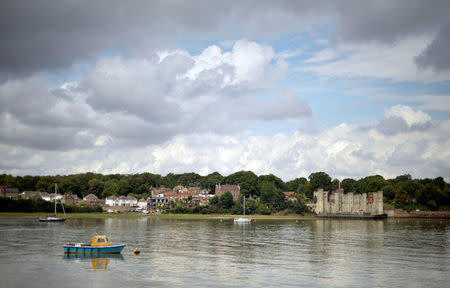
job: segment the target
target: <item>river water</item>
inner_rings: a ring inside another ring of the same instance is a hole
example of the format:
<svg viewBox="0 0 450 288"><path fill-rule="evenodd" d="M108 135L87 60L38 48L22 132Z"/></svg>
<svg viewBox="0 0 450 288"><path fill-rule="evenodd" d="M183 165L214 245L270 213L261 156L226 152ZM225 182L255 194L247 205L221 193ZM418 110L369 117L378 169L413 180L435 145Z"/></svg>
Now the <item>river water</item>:
<svg viewBox="0 0 450 288"><path fill-rule="evenodd" d="M450 222L425 220L383 220L379 221L307 219L298 221L260 220L250 224L235 224L230 220L207 219L201 220L146 218L71 219L66 223L41 223L35 218L0 218L0 287L219 287L449 287L450 279ZM121 256L96 258L86 257L64 257L62 245L67 242L89 242L95 233L108 235L113 244L127 244ZM137 257L133 252L134 248L139 248L141 252Z"/></svg>

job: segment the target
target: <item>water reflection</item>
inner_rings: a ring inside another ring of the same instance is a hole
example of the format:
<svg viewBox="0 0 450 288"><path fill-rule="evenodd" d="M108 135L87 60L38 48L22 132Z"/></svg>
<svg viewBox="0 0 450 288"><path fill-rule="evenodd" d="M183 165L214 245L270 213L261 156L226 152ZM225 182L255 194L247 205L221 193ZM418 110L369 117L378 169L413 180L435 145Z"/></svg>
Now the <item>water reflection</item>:
<svg viewBox="0 0 450 288"><path fill-rule="evenodd" d="M107 270L110 259L120 260L124 260L124 257L120 254L67 254L69 255L64 255L63 259L69 260L82 261L91 261L92 269L94 271L96 271Z"/></svg>

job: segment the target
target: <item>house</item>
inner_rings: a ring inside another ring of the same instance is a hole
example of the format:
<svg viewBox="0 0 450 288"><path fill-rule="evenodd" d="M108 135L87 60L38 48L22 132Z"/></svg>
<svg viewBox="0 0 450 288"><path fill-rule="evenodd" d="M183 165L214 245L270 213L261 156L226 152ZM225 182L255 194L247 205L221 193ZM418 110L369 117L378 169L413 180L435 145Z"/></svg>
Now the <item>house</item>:
<svg viewBox="0 0 450 288"><path fill-rule="evenodd" d="M297 201L296 196L295 198L295 193L291 191L287 191L282 193L284 194L286 199L290 201Z"/></svg>
<svg viewBox="0 0 450 288"><path fill-rule="evenodd" d="M41 199L45 200L46 201L51 201L50 194L46 192L40 192L41 194Z"/></svg>
<svg viewBox="0 0 450 288"><path fill-rule="evenodd" d="M165 195L161 193L161 194L156 195L156 196L151 198L148 203L152 208L156 208L158 206L166 206L169 202L168 198L164 196Z"/></svg>
<svg viewBox="0 0 450 288"><path fill-rule="evenodd" d="M136 207L138 203L138 201L135 197L131 196L127 196L126 198L127 204L127 206L134 207Z"/></svg>
<svg viewBox="0 0 450 288"><path fill-rule="evenodd" d="M97 196L91 193L91 194L86 195L83 199L83 201L85 201L87 205L92 206L100 205L99 200Z"/></svg>
<svg viewBox="0 0 450 288"><path fill-rule="evenodd" d="M105 201L105 205L108 206L119 206L136 207L138 203L137 199L135 197L131 196L126 196L122 195L118 197L114 196L107 197Z"/></svg>
<svg viewBox="0 0 450 288"><path fill-rule="evenodd" d="M51 193L50 195L49 193L50 199L49 201L52 201L57 200L58 201L62 199L63 197L64 196L58 193ZM75 195L71 195L76 197L74 199L74 200L76 199L77 201L78 197Z"/></svg>
<svg viewBox="0 0 450 288"><path fill-rule="evenodd" d="M19 197L19 189L15 187L12 187L0 186L1 197L17 200Z"/></svg>
<svg viewBox="0 0 450 288"><path fill-rule="evenodd" d="M34 200L38 199L42 199L42 195L40 191L22 191L24 192L20 193L20 198L25 199L34 199Z"/></svg>
<svg viewBox="0 0 450 288"><path fill-rule="evenodd" d="M173 192L173 190L162 185L163 186L157 187L150 187L150 192L152 197L154 197L160 194L163 194L167 192Z"/></svg>
<svg viewBox="0 0 450 288"><path fill-rule="evenodd" d="M137 205L138 207L138 208L143 210L147 210L148 206L148 201L146 199L142 198L138 201Z"/></svg>
<svg viewBox="0 0 450 288"><path fill-rule="evenodd" d="M240 194L240 187L239 185L221 184L216 184L215 189L215 195L220 196L227 192L229 192L232 194L233 198L234 202L235 201L239 198Z"/></svg>
<svg viewBox="0 0 450 288"><path fill-rule="evenodd" d="M66 205L72 205L70 206L76 205L78 198L76 195L70 194L66 194L61 198L61 202ZM55 198L53 199L57 201L57 199Z"/></svg>
<svg viewBox="0 0 450 288"><path fill-rule="evenodd" d="M108 206L119 206L118 197L114 196L110 196L105 199L105 205Z"/></svg>

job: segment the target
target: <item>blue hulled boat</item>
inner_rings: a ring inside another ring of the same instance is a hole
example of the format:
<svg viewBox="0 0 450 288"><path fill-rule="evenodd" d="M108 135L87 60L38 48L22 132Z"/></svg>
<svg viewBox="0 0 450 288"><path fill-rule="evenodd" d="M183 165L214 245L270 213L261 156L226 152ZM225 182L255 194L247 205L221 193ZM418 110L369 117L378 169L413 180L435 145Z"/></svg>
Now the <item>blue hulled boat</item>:
<svg viewBox="0 0 450 288"><path fill-rule="evenodd" d="M111 245L107 237L103 235L95 235L93 240L90 244L88 243L68 243L64 245L64 254L120 254L123 249L126 245Z"/></svg>

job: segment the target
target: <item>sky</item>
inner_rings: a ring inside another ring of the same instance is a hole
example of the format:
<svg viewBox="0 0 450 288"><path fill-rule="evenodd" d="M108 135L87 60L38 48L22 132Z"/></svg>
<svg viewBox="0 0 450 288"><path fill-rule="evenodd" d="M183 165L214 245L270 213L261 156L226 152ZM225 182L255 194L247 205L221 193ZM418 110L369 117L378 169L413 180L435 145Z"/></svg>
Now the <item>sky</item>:
<svg viewBox="0 0 450 288"><path fill-rule="evenodd" d="M158 174L194 172L203 176L216 171L224 175L247 169L259 175L273 174L286 181L323 171L335 179L358 178L377 174L387 178L410 173L415 178L443 176L449 182L450 175L450 1L393 1L84 1L43 1L2 0L0 4L0 172L15 175L63 175L87 172L133 174L147 172Z"/></svg>

